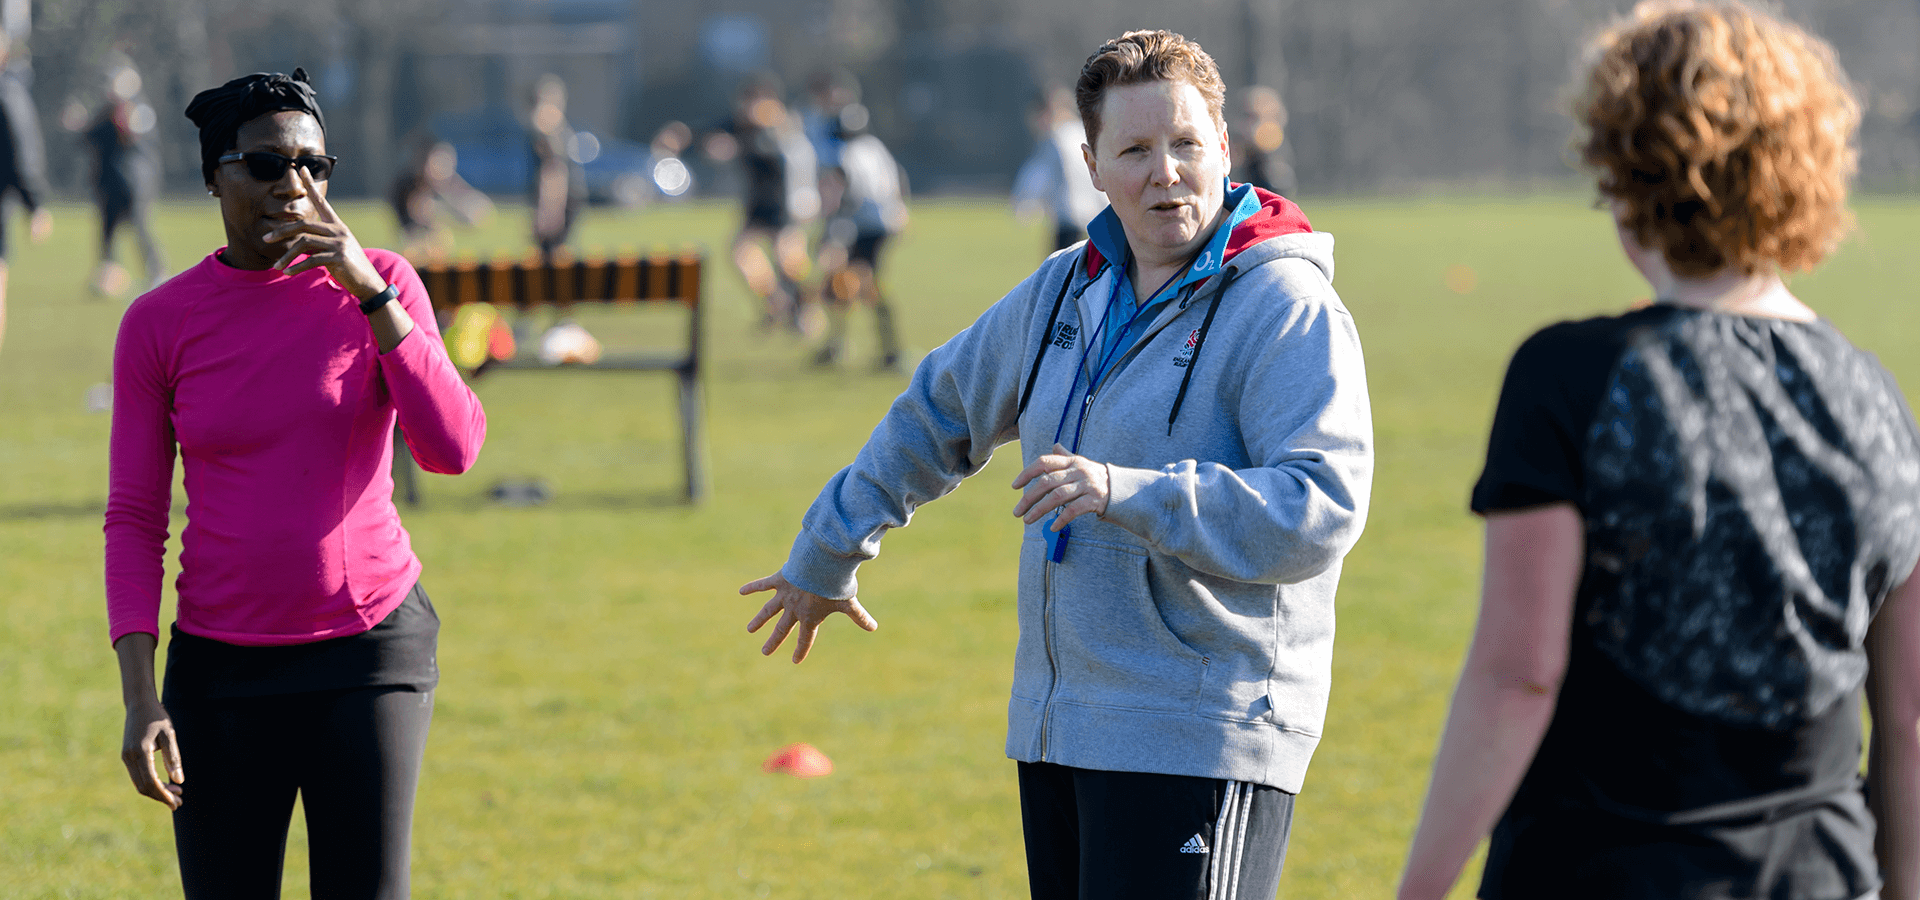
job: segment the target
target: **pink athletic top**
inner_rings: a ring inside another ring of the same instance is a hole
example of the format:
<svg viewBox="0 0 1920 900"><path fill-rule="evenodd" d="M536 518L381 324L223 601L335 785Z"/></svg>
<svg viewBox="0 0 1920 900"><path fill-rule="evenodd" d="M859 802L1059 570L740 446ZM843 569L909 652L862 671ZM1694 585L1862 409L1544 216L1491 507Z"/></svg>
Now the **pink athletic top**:
<svg viewBox="0 0 1920 900"><path fill-rule="evenodd" d="M257 646L305 643L366 632L402 602L422 569L392 502L392 430L397 419L417 461L427 471L455 474L471 467L485 438L485 412L447 357L424 286L412 266L394 252L369 248L366 254L383 277L400 288L398 300L416 325L394 350L382 355L355 298L320 268L289 277L277 270L247 271L226 266L213 255L133 302L122 321L115 349L109 495L105 519L105 577L111 641L133 632L158 633L164 547L168 533L175 454L184 460L188 523L183 531L176 622L181 631L234 644Z"/></svg>

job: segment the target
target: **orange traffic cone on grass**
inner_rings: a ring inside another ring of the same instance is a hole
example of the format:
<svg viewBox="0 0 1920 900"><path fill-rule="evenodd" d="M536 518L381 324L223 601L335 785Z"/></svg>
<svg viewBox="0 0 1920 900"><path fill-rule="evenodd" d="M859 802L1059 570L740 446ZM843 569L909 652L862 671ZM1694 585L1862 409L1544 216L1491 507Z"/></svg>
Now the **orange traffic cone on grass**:
<svg viewBox="0 0 1920 900"><path fill-rule="evenodd" d="M825 754L807 743L794 743L783 748L768 758L763 764L763 771L770 773L782 772L803 778L825 776L832 772L833 764Z"/></svg>

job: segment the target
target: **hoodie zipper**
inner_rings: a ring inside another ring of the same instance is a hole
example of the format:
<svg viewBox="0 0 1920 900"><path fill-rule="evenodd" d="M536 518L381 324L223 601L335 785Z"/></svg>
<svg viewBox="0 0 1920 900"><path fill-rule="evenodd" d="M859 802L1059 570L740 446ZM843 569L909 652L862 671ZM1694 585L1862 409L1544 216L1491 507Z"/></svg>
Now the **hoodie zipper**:
<svg viewBox="0 0 1920 900"><path fill-rule="evenodd" d="M1053 584L1057 564L1048 559L1044 561L1042 626L1043 646L1050 670L1049 688L1043 702L1040 729L1040 762L1049 761L1050 741L1050 728L1053 709L1053 696L1059 683L1059 666L1054 652L1052 618L1055 596ZM1094 402L1107 382L1117 376L1120 370L1149 343L1156 332L1142 334L1128 351L1102 378L1099 384L1091 384L1083 401L1083 418L1079 427L1084 432ZM1182 314L1186 309L1188 304L1182 303L1179 308ZM1168 322L1168 327L1178 316L1177 312Z"/></svg>
<svg viewBox="0 0 1920 900"><path fill-rule="evenodd" d="M1053 606L1053 577L1056 564L1046 559L1043 583L1043 644L1050 669L1050 678L1048 691L1043 703L1040 730L1040 761L1048 762L1049 732L1052 709L1052 696L1058 685L1058 665L1054 655L1052 638L1051 613Z"/></svg>

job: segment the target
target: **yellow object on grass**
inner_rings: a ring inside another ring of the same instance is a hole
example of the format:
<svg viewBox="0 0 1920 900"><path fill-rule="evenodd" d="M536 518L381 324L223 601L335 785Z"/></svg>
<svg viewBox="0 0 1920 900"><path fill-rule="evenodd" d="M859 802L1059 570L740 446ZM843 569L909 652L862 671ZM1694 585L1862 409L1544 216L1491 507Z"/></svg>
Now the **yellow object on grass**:
<svg viewBox="0 0 1920 900"><path fill-rule="evenodd" d="M502 320L498 311L491 303L466 303L459 307L444 337L450 358L458 368L471 370L479 367L491 357L497 360L511 359L516 350L511 331Z"/></svg>

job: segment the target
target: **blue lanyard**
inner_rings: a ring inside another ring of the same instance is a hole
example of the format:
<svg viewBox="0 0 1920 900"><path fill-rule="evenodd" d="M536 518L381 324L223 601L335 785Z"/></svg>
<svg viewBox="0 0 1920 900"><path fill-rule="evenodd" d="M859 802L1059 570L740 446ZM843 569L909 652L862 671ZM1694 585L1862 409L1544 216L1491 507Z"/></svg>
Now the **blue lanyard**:
<svg viewBox="0 0 1920 900"><path fill-rule="evenodd" d="M1116 362L1123 348L1132 346L1128 339L1133 327L1152 305L1151 301L1185 273L1184 267L1171 276L1143 302L1138 304L1120 331L1102 350L1102 354L1088 378L1087 392L1081 406L1070 451L1077 454L1087 416L1097 387L1110 365ZM1054 532L1050 523L1059 515L1055 509L1041 529L1048 546L1048 558L1057 564L1063 560L1071 529L1070 525ZM1074 394L1078 392L1080 374L1086 370L1086 364L1090 356L1093 342L1088 340L1074 372L1074 380L1056 428L1054 444L1059 444ZM1096 332L1104 337L1106 322L1113 310L1123 280L1127 277L1125 264L1113 268L1114 280L1106 307L1096 327Z"/></svg>
<svg viewBox="0 0 1920 900"><path fill-rule="evenodd" d="M1151 301L1184 273L1183 269L1175 273L1136 307L1121 330L1108 345L1102 347L1102 354L1088 378L1087 394L1081 406L1070 451L1077 454L1086 419L1095 390L1111 364L1115 363L1124 349L1132 347L1128 339L1133 327L1152 305ZM1084 346L1082 357L1075 369L1075 379L1057 425L1054 443L1060 443L1068 412L1072 406L1073 395L1078 392L1079 374L1085 371L1093 344L1090 339ZM1104 337L1108 317L1112 312L1123 280L1126 276L1126 267L1122 265L1114 268L1114 280L1107 303L1094 332Z"/></svg>

